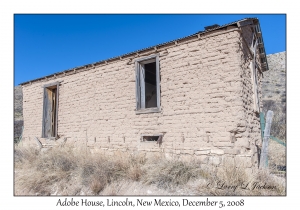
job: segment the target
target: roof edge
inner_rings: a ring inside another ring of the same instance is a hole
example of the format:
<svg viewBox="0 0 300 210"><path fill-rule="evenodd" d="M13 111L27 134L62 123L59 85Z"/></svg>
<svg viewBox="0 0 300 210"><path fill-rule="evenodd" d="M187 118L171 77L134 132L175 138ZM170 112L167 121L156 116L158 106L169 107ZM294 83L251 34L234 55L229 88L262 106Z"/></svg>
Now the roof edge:
<svg viewBox="0 0 300 210"><path fill-rule="evenodd" d="M55 77L60 74L65 74L68 72L72 71L76 72L78 70L85 69L103 64L107 64L109 62L117 60L121 60L126 57L130 57L134 56L134 57L138 56L144 52L151 50L157 51L158 49L173 43L177 44L178 42L191 38L195 36L200 36L204 34L218 30L229 26L236 25L239 27L243 26L238 24L246 21L253 20L259 22L257 18L246 18L233 22L211 29L203 31L199 31L191 35L180 38L166 42L152 46L131 52L118 56L113 57L108 59L97 61L97 62L84 65L58 72L38 78L21 83L18 85L24 86L22 85L30 84L37 81L51 77ZM264 51L264 46L263 49Z"/></svg>

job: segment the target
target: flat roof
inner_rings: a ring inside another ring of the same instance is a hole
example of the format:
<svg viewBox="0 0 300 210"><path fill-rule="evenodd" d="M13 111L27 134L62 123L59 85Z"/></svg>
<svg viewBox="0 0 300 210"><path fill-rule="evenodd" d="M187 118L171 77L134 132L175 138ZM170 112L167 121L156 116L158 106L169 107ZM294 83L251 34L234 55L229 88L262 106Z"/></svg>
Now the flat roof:
<svg viewBox="0 0 300 210"><path fill-rule="evenodd" d="M177 43L178 41L182 41L186 39L188 39L195 36L199 36L204 34L210 32L229 26L236 25L240 27L246 25L253 23L258 25L259 29L259 33L260 31L259 20L256 18L246 18L236 21L220 26L217 25L213 25L213 28L208 30L203 31L199 31L193 34L177 39L159 44L131 52L118 56L113 57L108 59L97 61L99 62L92 63L66 70L58 72L35 79L21 83L18 85L23 85L37 81L52 77L54 77L60 74L64 74L68 72L86 68L91 67L97 66L101 64L106 64L111 61L120 60L125 57L127 57L141 53L148 50L153 49L157 50L160 47L166 46L169 44L173 43ZM261 48L263 52L265 58L266 58L265 54L266 54L265 51L263 41L261 40L262 47ZM268 67L267 60L265 59L265 66L262 71L264 71L268 70ZM262 39L262 35L261 38Z"/></svg>

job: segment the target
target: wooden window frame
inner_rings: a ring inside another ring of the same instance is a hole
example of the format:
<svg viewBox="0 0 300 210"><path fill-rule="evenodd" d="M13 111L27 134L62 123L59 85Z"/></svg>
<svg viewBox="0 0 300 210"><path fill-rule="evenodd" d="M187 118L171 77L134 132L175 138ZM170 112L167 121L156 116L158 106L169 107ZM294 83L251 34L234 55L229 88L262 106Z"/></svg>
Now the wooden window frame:
<svg viewBox="0 0 300 210"><path fill-rule="evenodd" d="M258 44L258 41L254 33L253 34L252 42L251 46L251 50L253 54L253 58L250 62L251 75L252 81L253 99L253 106L254 112L260 113L260 107L258 93L258 74L257 76L258 70L257 66L258 67L256 63L256 52Z"/></svg>
<svg viewBox="0 0 300 210"><path fill-rule="evenodd" d="M43 86L43 111L42 128L42 138L50 138L47 136L45 134L45 126L46 110L45 112L46 106L46 102L45 98L47 93L46 94L47 89L56 89L56 96L55 107L56 105L55 114L55 131L54 136L49 137L52 138L58 139L58 110L59 92L59 88L60 82L56 82L48 84L47 84Z"/></svg>
<svg viewBox="0 0 300 210"><path fill-rule="evenodd" d="M136 84L136 114L153 113L159 112L161 111L160 106L160 79L159 58L159 54L156 54L152 55L141 58L135 60L135 64ZM156 66L156 91L157 103L157 107L145 108L145 102L143 103L145 99L145 92L143 95L143 88L145 91L145 82L142 78L143 72L145 75L144 70L141 66L148 63L154 62L155 60Z"/></svg>
<svg viewBox="0 0 300 210"><path fill-rule="evenodd" d="M253 106L254 111L259 113L260 111L259 103L258 90L258 77L257 72L258 74L258 69L257 69L255 61L251 61L250 63L251 75L252 83L253 99L253 104L254 108Z"/></svg>
<svg viewBox="0 0 300 210"><path fill-rule="evenodd" d="M254 86L254 90L255 106L254 104L255 108L254 108L255 110L255 111L259 113L260 111L259 101L258 92L258 74L257 76L258 70L256 64L254 68L253 67L254 75L253 73L254 77L254 82L253 80Z"/></svg>

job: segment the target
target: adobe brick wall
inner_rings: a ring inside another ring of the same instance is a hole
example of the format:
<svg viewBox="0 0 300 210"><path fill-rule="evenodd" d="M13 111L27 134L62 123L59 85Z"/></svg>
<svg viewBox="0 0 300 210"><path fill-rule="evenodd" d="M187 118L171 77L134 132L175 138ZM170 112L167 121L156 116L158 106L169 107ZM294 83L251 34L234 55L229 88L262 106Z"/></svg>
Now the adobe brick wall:
<svg viewBox="0 0 300 210"><path fill-rule="evenodd" d="M236 145L241 147L242 152L240 156L248 162L252 164L257 167L258 165L258 147L262 144L260 125L260 121L259 114L254 111L254 102L252 82L251 75L252 73L250 67L249 69L250 62L253 58L248 47L246 45L250 46L252 42L252 32L250 26L246 26L241 29L242 33L240 42L242 51L240 51L241 61L241 72L242 84L240 94L243 100L243 114L241 117L245 120L244 124L239 125L244 128L243 129L244 132L242 132L236 135L237 139ZM261 88L262 72L258 71L257 77L258 83L258 91L260 110L262 109L262 90ZM257 56L256 59L258 65L260 65L260 61L258 56ZM256 53L258 55L258 47Z"/></svg>
<svg viewBox="0 0 300 210"><path fill-rule="evenodd" d="M252 85L246 51L243 46L241 31L234 29L228 31L212 33L208 33L200 39L195 39L176 45L170 45L156 52L147 52L144 56L159 52L161 85L161 113L136 114L135 71L134 62L126 59L116 61L84 71L46 81L39 81L23 85L24 142L33 142L34 137L41 137L42 131L43 91L43 85L57 81L62 81L59 87L58 127L58 136L67 138L67 145L78 147L88 147L94 151L101 150L112 151L133 151L162 154L168 157L181 159L190 158L200 159L204 163L221 164L226 158L238 162L242 159L250 167L255 165L256 148L254 144L260 138L259 119L253 112ZM161 146L155 143L140 142L140 134L157 134L165 133ZM236 141L232 141L231 135L236 136Z"/></svg>

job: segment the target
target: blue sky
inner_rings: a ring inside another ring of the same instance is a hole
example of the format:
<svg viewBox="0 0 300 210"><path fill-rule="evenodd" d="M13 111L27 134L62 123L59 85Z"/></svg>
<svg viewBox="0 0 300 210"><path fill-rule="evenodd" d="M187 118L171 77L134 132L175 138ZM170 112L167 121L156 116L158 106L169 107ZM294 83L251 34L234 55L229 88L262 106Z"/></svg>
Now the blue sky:
<svg viewBox="0 0 300 210"><path fill-rule="evenodd" d="M222 25L248 17L255 17L259 18L264 40L266 52L268 54L278 53L286 50L286 15L282 14L275 14L257 15L253 14L215 15L186 14L168 15L94 15L40 15L14 14L14 86L27 81L72 68L106 59L165 42L182 37L204 30L205 26L216 24Z"/></svg>

